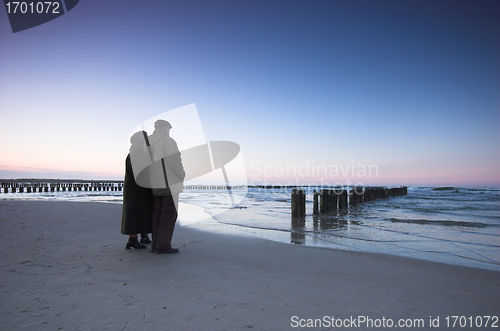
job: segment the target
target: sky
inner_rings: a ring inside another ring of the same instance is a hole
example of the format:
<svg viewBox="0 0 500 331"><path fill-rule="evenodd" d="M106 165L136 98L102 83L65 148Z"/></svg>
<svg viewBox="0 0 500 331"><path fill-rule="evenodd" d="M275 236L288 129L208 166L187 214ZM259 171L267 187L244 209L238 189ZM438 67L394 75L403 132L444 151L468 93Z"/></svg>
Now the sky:
<svg viewBox="0 0 500 331"><path fill-rule="evenodd" d="M235 0L221 1L85 0L57 19L24 31L13 33L5 10L0 7L0 178L123 179L130 134L138 125L169 111L187 106L196 108L206 141L232 141L241 146L231 183L266 184L292 184L444 185L499 186L500 181L500 4L496 1L412 1L314 1ZM209 177L193 180L189 183L210 181ZM173 122L171 136L176 140L176 126Z"/></svg>

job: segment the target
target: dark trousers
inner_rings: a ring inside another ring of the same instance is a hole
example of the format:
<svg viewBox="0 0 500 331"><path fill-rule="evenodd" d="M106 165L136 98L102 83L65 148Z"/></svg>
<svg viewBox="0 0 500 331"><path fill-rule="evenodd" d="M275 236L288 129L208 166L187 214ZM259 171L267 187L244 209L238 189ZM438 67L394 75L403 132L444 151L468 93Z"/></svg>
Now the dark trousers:
<svg viewBox="0 0 500 331"><path fill-rule="evenodd" d="M154 197L153 219L152 226L152 240L151 249L166 250L172 247L171 242L178 214L176 208L177 204L175 200L178 199L178 195L174 195L158 196Z"/></svg>

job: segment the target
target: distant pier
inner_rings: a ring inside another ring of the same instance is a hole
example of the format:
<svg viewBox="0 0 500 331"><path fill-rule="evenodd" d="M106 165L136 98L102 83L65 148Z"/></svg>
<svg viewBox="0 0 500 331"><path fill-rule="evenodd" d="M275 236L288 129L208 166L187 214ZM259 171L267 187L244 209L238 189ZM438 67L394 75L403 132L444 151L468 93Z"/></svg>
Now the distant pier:
<svg viewBox="0 0 500 331"><path fill-rule="evenodd" d="M47 192L60 192L83 191L123 191L123 181L118 181L114 182L110 181L54 181L48 182L48 181L24 180L18 180L14 181L0 182L0 193L24 193Z"/></svg>
<svg viewBox="0 0 500 331"><path fill-rule="evenodd" d="M8 180L0 183L0 193L24 193L47 192L60 192L83 191L123 191L123 181L94 181L72 180L65 181L61 180L47 181L48 180L42 181L34 179L32 180L26 179L28 180ZM247 187L246 185L236 185L232 186L222 185L186 185L183 189L192 190L218 190L237 189L243 189Z"/></svg>

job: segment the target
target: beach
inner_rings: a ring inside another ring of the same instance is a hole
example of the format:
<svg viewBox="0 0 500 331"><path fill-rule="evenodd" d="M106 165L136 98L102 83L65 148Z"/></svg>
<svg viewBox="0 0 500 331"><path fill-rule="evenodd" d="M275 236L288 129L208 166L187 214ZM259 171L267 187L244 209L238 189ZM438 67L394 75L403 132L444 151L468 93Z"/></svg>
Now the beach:
<svg viewBox="0 0 500 331"><path fill-rule="evenodd" d="M375 253L347 251L274 242L236 231L224 225L209 222L176 227L172 244L180 249L180 254L156 255L147 250L125 250L126 236L120 234L121 205L89 202L0 200L0 219L2 240L0 316L1 330L289 330L321 330L354 328L386 330L401 326L440 329L490 329L495 320L491 318L485 328L486 316L498 316L500 309L500 272ZM460 321L466 323L466 327L460 327Z"/></svg>

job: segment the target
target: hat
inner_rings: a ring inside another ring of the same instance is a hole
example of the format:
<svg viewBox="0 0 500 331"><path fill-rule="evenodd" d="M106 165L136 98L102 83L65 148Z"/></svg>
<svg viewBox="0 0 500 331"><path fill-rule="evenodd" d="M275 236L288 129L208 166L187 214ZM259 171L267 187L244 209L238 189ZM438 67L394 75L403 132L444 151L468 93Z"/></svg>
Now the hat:
<svg viewBox="0 0 500 331"><path fill-rule="evenodd" d="M157 120L154 125L156 129L157 128L168 128L168 129L172 128L171 124L167 121L163 120L159 119L161 120Z"/></svg>
<svg viewBox="0 0 500 331"><path fill-rule="evenodd" d="M133 144L143 144L145 141L145 133L147 137L147 133L143 131L139 131L137 132L131 136L130 141Z"/></svg>

